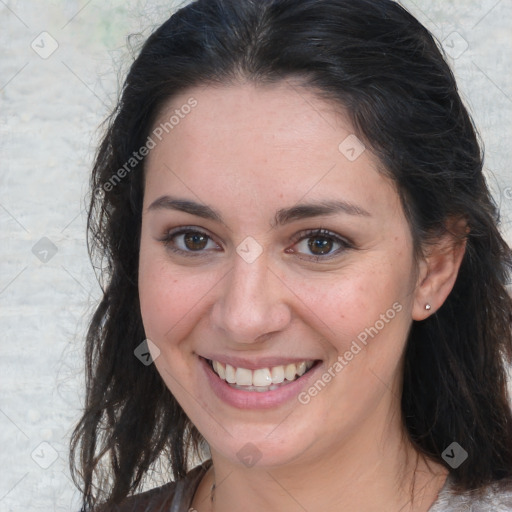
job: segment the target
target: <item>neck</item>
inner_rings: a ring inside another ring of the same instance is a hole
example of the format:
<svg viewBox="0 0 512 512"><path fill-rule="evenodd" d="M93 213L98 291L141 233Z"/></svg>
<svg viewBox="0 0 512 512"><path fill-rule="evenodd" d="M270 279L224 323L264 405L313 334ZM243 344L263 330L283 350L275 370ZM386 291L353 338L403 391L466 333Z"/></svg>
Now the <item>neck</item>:
<svg viewBox="0 0 512 512"><path fill-rule="evenodd" d="M213 471L209 471L194 499L195 508L200 511L207 510L214 512L242 509L246 512L269 511L293 511L351 512L355 510L386 512L427 512L445 481L448 472L441 466L421 458L404 436L367 437L365 432L359 431L357 436L339 443L335 450L331 444L328 450L318 452L315 458L303 455L291 463L277 467L256 466L248 468L236 463L212 451ZM364 443L356 437L365 437Z"/></svg>

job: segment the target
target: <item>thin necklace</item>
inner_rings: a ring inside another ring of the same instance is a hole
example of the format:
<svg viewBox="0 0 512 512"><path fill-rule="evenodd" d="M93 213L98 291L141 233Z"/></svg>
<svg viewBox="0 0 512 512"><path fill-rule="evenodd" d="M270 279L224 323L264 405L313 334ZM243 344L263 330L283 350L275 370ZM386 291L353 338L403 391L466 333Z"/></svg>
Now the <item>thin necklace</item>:
<svg viewBox="0 0 512 512"><path fill-rule="evenodd" d="M216 485L215 482L214 482L211 487L210 495L211 499L211 507L212 512L213 512L214 508L214 504L215 492Z"/></svg>

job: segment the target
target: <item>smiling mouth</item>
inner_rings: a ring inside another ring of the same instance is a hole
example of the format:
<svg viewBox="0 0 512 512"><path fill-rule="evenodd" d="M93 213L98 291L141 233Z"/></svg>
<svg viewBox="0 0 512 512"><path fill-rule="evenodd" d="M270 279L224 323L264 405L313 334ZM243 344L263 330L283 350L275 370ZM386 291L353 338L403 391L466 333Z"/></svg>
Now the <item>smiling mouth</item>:
<svg viewBox="0 0 512 512"><path fill-rule="evenodd" d="M212 370L220 379L224 381L232 388L247 391L252 391L263 392L276 390L299 379L313 368L319 361L311 360L306 360L296 363L263 368L252 370L233 366L209 359L205 359Z"/></svg>

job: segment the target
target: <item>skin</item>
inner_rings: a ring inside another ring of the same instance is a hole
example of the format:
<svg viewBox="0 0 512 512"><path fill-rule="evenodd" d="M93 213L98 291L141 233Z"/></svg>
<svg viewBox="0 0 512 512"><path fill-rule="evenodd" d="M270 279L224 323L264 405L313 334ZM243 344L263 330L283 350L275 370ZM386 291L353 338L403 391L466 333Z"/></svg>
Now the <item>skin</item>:
<svg viewBox="0 0 512 512"><path fill-rule="evenodd" d="M394 186L377 168L378 162L368 149L352 162L340 151L339 144L355 131L342 111L288 81L268 86L246 84L193 88L171 100L155 126L194 96L198 106L158 142L147 158L140 252L139 282L141 309L146 335L160 351L154 362L164 381L210 446L214 469L206 474L194 498L193 507L200 512L213 510L209 497L212 483L216 481L214 510L275 511L427 511L445 481L447 470L418 456L403 431L399 400L404 348L412 320L422 320L440 307L453 286L464 249L447 238L430 247L420 263L413 259L412 235ZM240 409L222 402L207 383L198 355L217 354L254 360L269 356L322 360L319 375L325 374L364 329L374 325L397 302L402 308L325 387L305 405L294 399L265 410ZM274 216L279 209L323 200L343 200L365 210L369 215L338 213L301 219L282 225L273 225ZM162 240L171 229L190 225L212 238L198 257L174 253L169 247L190 248L178 234L167 247ZM163 194L208 205L222 215L222 222L167 208L150 208ZM350 242L347 247L334 243L329 256L315 256L308 247L308 234L293 238L304 230L323 228ZM244 260L235 249L250 235L263 251L251 264ZM253 467L246 466L237 454L248 443L260 458Z"/></svg>

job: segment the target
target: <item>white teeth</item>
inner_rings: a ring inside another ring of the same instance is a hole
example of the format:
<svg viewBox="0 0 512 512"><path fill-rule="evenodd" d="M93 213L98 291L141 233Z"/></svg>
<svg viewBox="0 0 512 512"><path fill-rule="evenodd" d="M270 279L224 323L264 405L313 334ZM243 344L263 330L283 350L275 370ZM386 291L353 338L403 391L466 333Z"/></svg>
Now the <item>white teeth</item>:
<svg viewBox="0 0 512 512"><path fill-rule="evenodd" d="M234 384L236 383L235 368L228 364L226 364L225 379L228 383Z"/></svg>
<svg viewBox="0 0 512 512"><path fill-rule="evenodd" d="M235 373L236 383L238 385L247 386L251 386L253 383L253 378L252 371L248 369L242 368L237 368Z"/></svg>
<svg viewBox="0 0 512 512"><path fill-rule="evenodd" d="M220 378L224 380L226 380L226 372L224 367L221 363L217 362L217 367L216 371ZM214 367L215 369L215 366Z"/></svg>
<svg viewBox="0 0 512 512"><path fill-rule="evenodd" d="M271 372L272 383L277 384L282 383L284 380L285 376L284 371L284 367L282 366L275 366L277 367L272 367Z"/></svg>
<svg viewBox="0 0 512 512"><path fill-rule="evenodd" d="M298 376L302 376L306 371L306 362L304 361L302 362L301 362L297 365L297 369L296 371Z"/></svg>
<svg viewBox="0 0 512 512"><path fill-rule="evenodd" d="M315 364L313 360L303 361L296 364L292 363L285 365L281 365L269 368L264 368L253 370L242 368L236 368L228 364L225 365L217 361L211 361L213 369L220 378L237 388L250 390L263 391L274 389L276 385L290 382L295 380L296 376L300 377Z"/></svg>
<svg viewBox="0 0 512 512"><path fill-rule="evenodd" d="M262 387L268 386L273 383L270 371L267 367L263 369L258 369L252 372L252 385Z"/></svg>
<svg viewBox="0 0 512 512"><path fill-rule="evenodd" d="M285 366L284 371L286 380L287 380L291 381L295 379L297 368L295 364L289 364Z"/></svg>
<svg viewBox="0 0 512 512"><path fill-rule="evenodd" d="M214 370L221 378L225 380L225 372L224 368L221 363L220 363L216 361L212 361L212 365Z"/></svg>

